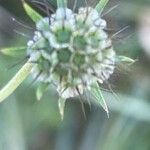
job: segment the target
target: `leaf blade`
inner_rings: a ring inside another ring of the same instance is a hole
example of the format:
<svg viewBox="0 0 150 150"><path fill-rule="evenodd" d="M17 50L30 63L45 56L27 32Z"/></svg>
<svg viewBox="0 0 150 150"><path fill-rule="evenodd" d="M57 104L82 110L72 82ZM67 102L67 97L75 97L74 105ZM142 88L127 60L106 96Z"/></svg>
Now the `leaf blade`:
<svg viewBox="0 0 150 150"><path fill-rule="evenodd" d="M101 14L103 10L109 1L110 0L100 0L98 4L96 5L95 9Z"/></svg>
<svg viewBox="0 0 150 150"><path fill-rule="evenodd" d="M120 62L124 63L129 64L129 65L134 63L135 62L137 61L129 57L120 55L121 56L116 56L116 61L115 59L116 63L120 63Z"/></svg>
<svg viewBox="0 0 150 150"><path fill-rule="evenodd" d="M109 118L109 112L108 107L106 103L105 98L104 98L101 90L98 84L99 83L95 83L95 85L94 83L90 91L92 95L95 99L102 107L106 112Z"/></svg>
<svg viewBox="0 0 150 150"><path fill-rule="evenodd" d="M25 51L27 47L23 46L19 46L17 47L8 47L0 49L0 52L5 55L10 56L16 56L21 55L24 51L24 49Z"/></svg>
<svg viewBox="0 0 150 150"><path fill-rule="evenodd" d="M35 22L36 22L42 19L42 16L37 12L23 0L22 0L23 6L28 16Z"/></svg>
<svg viewBox="0 0 150 150"><path fill-rule="evenodd" d="M67 7L67 0L57 0L57 8L63 7L63 8Z"/></svg>
<svg viewBox="0 0 150 150"><path fill-rule="evenodd" d="M26 78L29 74L33 66L33 64L28 61L18 72L4 87L0 90L0 102L2 102L4 100L15 91L15 90Z"/></svg>

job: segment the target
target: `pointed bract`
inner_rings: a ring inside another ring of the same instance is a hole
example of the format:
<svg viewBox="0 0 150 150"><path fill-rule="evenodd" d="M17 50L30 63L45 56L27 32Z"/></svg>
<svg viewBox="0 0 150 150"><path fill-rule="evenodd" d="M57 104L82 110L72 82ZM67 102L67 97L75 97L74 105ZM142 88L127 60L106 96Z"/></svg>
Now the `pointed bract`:
<svg viewBox="0 0 150 150"><path fill-rule="evenodd" d="M23 6L28 16L35 22L36 22L42 19L42 16L37 12L23 0L22 3L23 1Z"/></svg>
<svg viewBox="0 0 150 150"><path fill-rule="evenodd" d="M98 4L96 6L96 10L101 14L103 10L109 1L110 0L100 0Z"/></svg>
<svg viewBox="0 0 150 150"><path fill-rule="evenodd" d="M58 104L59 110L61 117L62 121L64 117L64 111L66 99L65 99L61 97L59 97Z"/></svg>
<svg viewBox="0 0 150 150"><path fill-rule="evenodd" d="M41 100L41 99L46 91L47 91L49 84L47 83L40 83L40 84L37 89L36 94L37 100Z"/></svg>
<svg viewBox="0 0 150 150"><path fill-rule="evenodd" d="M57 8L59 8L63 7L63 8L67 7L67 0L57 0Z"/></svg>
<svg viewBox="0 0 150 150"><path fill-rule="evenodd" d="M129 58L131 57L123 56L116 56L116 63L120 63L121 62L126 64L130 64L129 65L134 63L135 61L136 63L136 60Z"/></svg>
<svg viewBox="0 0 150 150"><path fill-rule="evenodd" d="M99 83L95 83L95 85L94 83L90 91L92 95L95 99L102 107L106 112L109 118L109 112L108 107L106 103L105 98L104 98L101 90L98 84Z"/></svg>
<svg viewBox="0 0 150 150"><path fill-rule="evenodd" d="M24 52L26 51L27 47L23 46L18 46L20 47L12 47L4 48L0 49L0 52L5 55L10 56L16 56L20 55Z"/></svg>

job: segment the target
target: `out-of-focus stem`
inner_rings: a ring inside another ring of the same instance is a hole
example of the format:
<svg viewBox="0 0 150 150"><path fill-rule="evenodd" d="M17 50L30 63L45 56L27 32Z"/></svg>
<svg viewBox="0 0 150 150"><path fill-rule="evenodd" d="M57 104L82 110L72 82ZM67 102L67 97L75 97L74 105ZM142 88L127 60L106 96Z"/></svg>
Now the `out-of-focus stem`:
<svg viewBox="0 0 150 150"><path fill-rule="evenodd" d="M0 102L1 102L6 99L9 95L13 93L18 86L24 81L29 74L33 66L33 64L29 62L27 62L18 72L6 85L6 86L3 87L0 91Z"/></svg>

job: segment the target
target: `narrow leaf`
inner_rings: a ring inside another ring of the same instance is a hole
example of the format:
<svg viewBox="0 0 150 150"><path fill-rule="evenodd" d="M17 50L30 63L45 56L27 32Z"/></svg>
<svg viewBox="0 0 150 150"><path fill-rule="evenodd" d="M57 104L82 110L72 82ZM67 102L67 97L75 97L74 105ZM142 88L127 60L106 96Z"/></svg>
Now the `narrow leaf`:
<svg viewBox="0 0 150 150"><path fill-rule="evenodd" d="M116 63L118 63L122 62L128 64L132 64L137 60L134 60L128 57L124 56L116 56Z"/></svg>
<svg viewBox="0 0 150 150"><path fill-rule="evenodd" d="M100 0L98 4L96 6L96 10L101 14L106 5L109 1L110 0Z"/></svg>
<svg viewBox="0 0 150 150"><path fill-rule="evenodd" d="M33 64L28 62L18 71L18 72L6 85L5 87L0 90L0 102L1 102L6 99L9 95L13 93L18 86L22 83L29 74L33 66Z"/></svg>
<svg viewBox="0 0 150 150"><path fill-rule="evenodd" d="M23 54L23 53L26 49L26 47L22 46L18 46L20 47L12 47L4 48L0 49L0 52L5 55L10 56L17 56Z"/></svg>
<svg viewBox="0 0 150 150"><path fill-rule="evenodd" d="M37 100L41 100L41 99L43 95L46 91L48 88L49 84L47 83L40 83L40 84L37 89L36 94Z"/></svg>
<svg viewBox="0 0 150 150"><path fill-rule="evenodd" d="M60 112L61 118L63 121L64 115L64 111L66 99L65 99L61 97L60 97L58 101L59 112Z"/></svg>
<svg viewBox="0 0 150 150"><path fill-rule="evenodd" d="M36 22L42 19L42 16L31 7L23 0L22 0L23 4L23 6L28 16L35 22Z"/></svg>
<svg viewBox="0 0 150 150"><path fill-rule="evenodd" d="M67 7L67 0L57 0L57 8L63 7L63 8Z"/></svg>
<svg viewBox="0 0 150 150"><path fill-rule="evenodd" d="M105 100L102 93L100 88L98 84L99 83L95 83L92 87L90 92L91 92L92 95L95 99L102 107L106 112L109 118L109 111Z"/></svg>

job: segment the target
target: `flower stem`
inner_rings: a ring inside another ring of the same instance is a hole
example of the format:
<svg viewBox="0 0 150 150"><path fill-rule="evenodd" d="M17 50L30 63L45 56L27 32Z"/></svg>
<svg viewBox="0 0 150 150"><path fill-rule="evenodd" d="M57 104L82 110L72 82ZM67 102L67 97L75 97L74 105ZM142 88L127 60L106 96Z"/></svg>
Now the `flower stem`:
<svg viewBox="0 0 150 150"><path fill-rule="evenodd" d="M98 4L96 6L96 10L101 14L106 5L109 1L110 0L100 0Z"/></svg>
<svg viewBox="0 0 150 150"><path fill-rule="evenodd" d="M7 98L10 94L14 92L17 87L22 83L29 74L33 66L33 64L29 62L27 62L18 72L6 85L5 87L0 90L0 102L1 102Z"/></svg>
<svg viewBox="0 0 150 150"><path fill-rule="evenodd" d="M57 0L57 8L63 7L63 8L67 7L67 0Z"/></svg>

